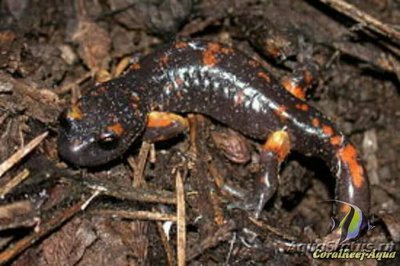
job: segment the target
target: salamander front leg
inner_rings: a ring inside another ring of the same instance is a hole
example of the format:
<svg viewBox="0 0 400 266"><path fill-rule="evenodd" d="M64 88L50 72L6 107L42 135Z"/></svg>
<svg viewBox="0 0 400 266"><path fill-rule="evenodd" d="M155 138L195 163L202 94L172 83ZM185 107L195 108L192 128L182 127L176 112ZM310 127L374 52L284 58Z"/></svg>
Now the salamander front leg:
<svg viewBox="0 0 400 266"><path fill-rule="evenodd" d="M290 142L288 132L281 130L272 133L268 138L266 142L263 146L260 155L260 162L263 166L263 172L260 177L257 178L255 182L255 188L253 192L246 196L243 203L234 204L233 206L253 212L255 217L258 218L265 205L275 193L278 186L278 176L280 165L285 159L290 150Z"/></svg>
<svg viewBox="0 0 400 266"><path fill-rule="evenodd" d="M150 142L154 142L169 139L185 131L188 127L188 121L183 117L173 113L161 112L150 112L148 115L147 126L143 138Z"/></svg>

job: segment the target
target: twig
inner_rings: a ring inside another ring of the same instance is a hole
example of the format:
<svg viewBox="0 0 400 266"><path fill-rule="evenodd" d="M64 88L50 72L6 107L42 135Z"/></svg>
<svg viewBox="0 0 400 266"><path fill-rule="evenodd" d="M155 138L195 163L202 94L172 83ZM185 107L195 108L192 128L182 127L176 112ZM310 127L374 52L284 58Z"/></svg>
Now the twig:
<svg viewBox="0 0 400 266"><path fill-rule="evenodd" d="M0 188L0 198L4 198L5 195L9 193L12 189L22 182L28 177L30 173L29 170L25 169L23 171L19 173L5 184L4 186Z"/></svg>
<svg viewBox="0 0 400 266"><path fill-rule="evenodd" d="M108 182L96 180L85 179L80 181L78 182L89 188L95 190L100 190L102 195L105 195L125 200L130 200L144 202L153 203L176 204L176 198L174 197L172 192L167 191L157 190L146 188L139 188L119 186L115 184ZM65 180L67 181L71 179L74 180L74 177L66 177Z"/></svg>
<svg viewBox="0 0 400 266"><path fill-rule="evenodd" d="M172 265L176 265L174 257L174 253L172 248L168 240L168 238L166 233L164 230L163 223L161 222L157 222L156 225L157 225L157 229L161 239L164 249L166 253L167 259L167 265L172 266ZM175 217L176 219L176 216Z"/></svg>
<svg viewBox="0 0 400 266"><path fill-rule="evenodd" d="M177 207L177 258L178 266L184 266L186 263L186 225L185 200L185 196L184 187L181 175L179 171L177 171L176 180Z"/></svg>
<svg viewBox="0 0 400 266"><path fill-rule="evenodd" d="M143 176L149 154L152 144L148 142L144 141L143 141L139 154L137 163L131 156L128 160L128 164L129 163L134 172L133 185L135 187L141 187L145 186L145 181Z"/></svg>
<svg viewBox="0 0 400 266"><path fill-rule="evenodd" d="M400 43L400 32L396 30L390 26L380 21L375 18L352 5L342 0L318 0L328 5L339 12L342 13L367 27L371 30L380 34L388 37L395 40Z"/></svg>
<svg viewBox="0 0 400 266"><path fill-rule="evenodd" d="M121 59L113 71L112 74L113 77L118 77L122 75L123 73L128 67L131 63L131 56L125 56L125 57Z"/></svg>
<svg viewBox="0 0 400 266"><path fill-rule="evenodd" d="M90 197L87 200L87 201L82 204L81 209L83 211L85 210L94 199L100 195L101 195L102 190L100 189L96 190L94 190Z"/></svg>
<svg viewBox="0 0 400 266"><path fill-rule="evenodd" d="M40 135L27 144L26 146L20 149L0 165L0 177L6 172L23 158L40 144L48 134L48 132L45 132Z"/></svg>
<svg viewBox="0 0 400 266"><path fill-rule="evenodd" d="M214 222L219 226L223 225L226 221L223 210L221 207L221 201L219 197L216 192L211 191L210 194L210 201L212 205L214 213Z"/></svg>
<svg viewBox="0 0 400 266"><path fill-rule="evenodd" d="M142 211L135 211L113 210L95 210L97 211L92 211L91 214L116 217L121 218L133 220L144 220L165 221L169 221L176 222L177 219L175 215L162 213L158 212Z"/></svg>

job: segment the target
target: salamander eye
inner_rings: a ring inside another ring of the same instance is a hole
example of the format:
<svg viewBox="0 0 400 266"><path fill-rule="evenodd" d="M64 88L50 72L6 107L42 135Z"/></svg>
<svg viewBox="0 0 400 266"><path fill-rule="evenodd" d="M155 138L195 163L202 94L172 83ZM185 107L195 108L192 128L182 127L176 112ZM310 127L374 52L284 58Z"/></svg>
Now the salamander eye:
<svg viewBox="0 0 400 266"><path fill-rule="evenodd" d="M60 114L59 119L59 123L62 128L67 131L71 128L72 120L69 118L67 114L68 114L67 110L65 110Z"/></svg>
<svg viewBox="0 0 400 266"><path fill-rule="evenodd" d="M111 131L107 131L109 132L105 132L101 133L99 138L98 143L102 148L107 149L112 149L116 147L117 146L120 139L120 138L118 135Z"/></svg>

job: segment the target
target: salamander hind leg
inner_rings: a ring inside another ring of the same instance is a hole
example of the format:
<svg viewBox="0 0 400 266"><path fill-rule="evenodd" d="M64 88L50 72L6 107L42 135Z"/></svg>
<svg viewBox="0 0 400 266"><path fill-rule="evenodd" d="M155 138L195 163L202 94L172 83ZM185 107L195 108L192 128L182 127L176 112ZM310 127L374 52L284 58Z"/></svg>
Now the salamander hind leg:
<svg viewBox="0 0 400 266"><path fill-rule="evenodd" d="M275 193L278 186L278 176L280 164L284 161L290 151L290 141L288 133L283 130L273 132L268 138L266 142L263 146L260 155L260 162L263 166L262 174L255 180L255 189L245 197L241 203L235 203L233 207L244 209L253 212L254 216L258 218L265 205Z"/></svg>

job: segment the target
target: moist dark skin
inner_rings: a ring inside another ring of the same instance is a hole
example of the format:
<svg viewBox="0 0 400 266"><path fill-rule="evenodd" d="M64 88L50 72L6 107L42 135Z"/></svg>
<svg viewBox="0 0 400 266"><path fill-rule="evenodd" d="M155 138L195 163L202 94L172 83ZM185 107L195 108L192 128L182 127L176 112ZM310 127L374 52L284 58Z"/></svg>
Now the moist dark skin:
<svg viewBox="0 0 400 266"><path fill-rule="evenodd" d="M195 112L205 114L250 137L264 141L274 132L281 130L287 132L290 143L290 148L303 154L322 158L328 165L337 181L336 198L356 205L367 214L369 207L369 188L367 175L356 149L328 118L302 100L297 98L281 87L277 81L257 62L241 52L218 43L198 41L178 42L159 50L132 66L132 70L126 75L97 86L81 97L77 104L67 110L61 121L59 143L59 152L62 158L78 166L94 166L103 164L123 155L135 139L144 133L149 112L157 111L179 113ZM279 168L279 160L271 159L273 168ZM270 172L278 172L272 168Z"/></svg>

